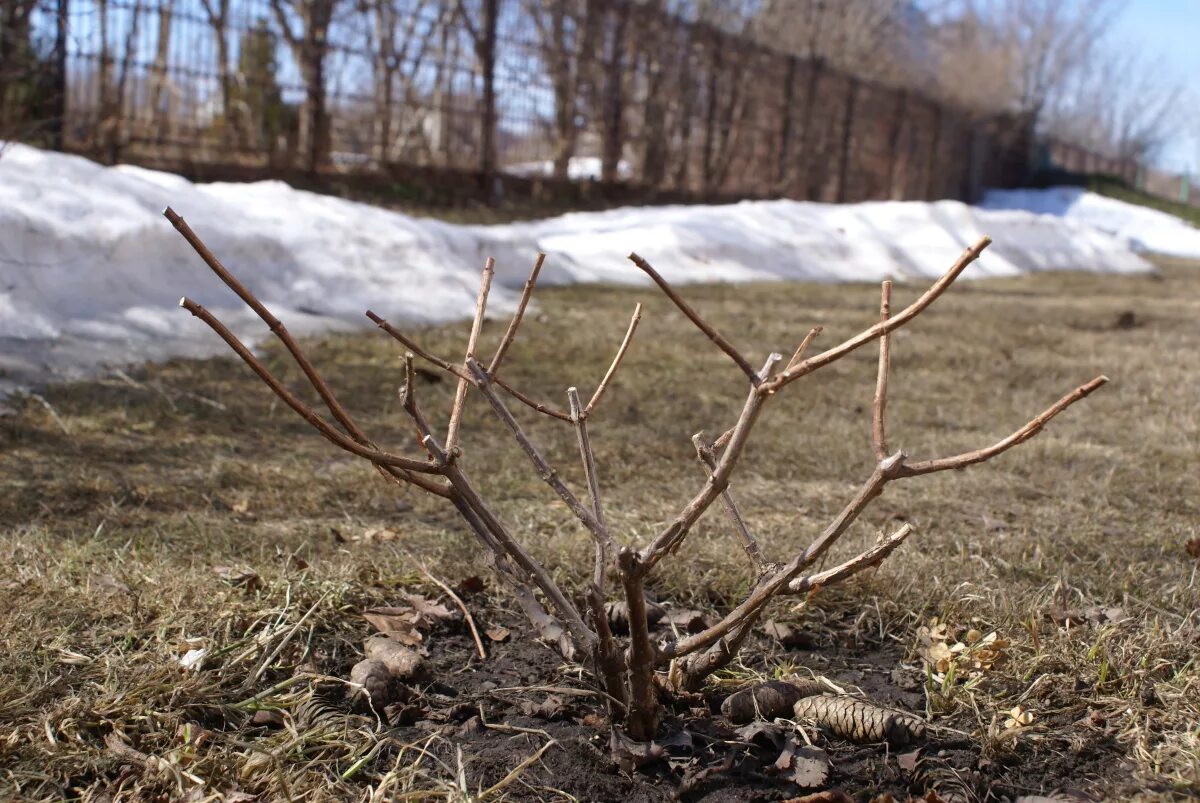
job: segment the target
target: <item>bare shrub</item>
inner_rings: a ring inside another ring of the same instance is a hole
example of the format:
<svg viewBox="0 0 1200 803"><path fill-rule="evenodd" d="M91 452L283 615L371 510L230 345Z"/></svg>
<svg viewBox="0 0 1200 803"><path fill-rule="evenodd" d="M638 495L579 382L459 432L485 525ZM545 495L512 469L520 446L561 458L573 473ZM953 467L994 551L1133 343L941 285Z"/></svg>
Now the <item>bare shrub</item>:
<svg viewBox="0 0 1200 803"><path fill-rule="evenodd" d="M485 549L495 571L520 604L541 638L556 644L566 658L580 658L608 698L615 739L652 740L660 724L660 695L699 689L710 674L730 663L769 602L783 595L807 595L881 563L914 532L908 523L849 560L816 572L813 568L889 483L968 466L988 460L1037 435L1052 418L1105 383L1103 375L1081 385L1007 437L981 449L947 457L910 462L903 451L889 452L885 424L891 333L913 320L938 298L991 242L986 236L965 250L949 270L915 301L893 315L890 308L891 282L883 282L880 320L828 350L805 356L820 327L810 330L789 360L774 352L758 370L636 253L629 258L746 376L749 392L733 427L710 444L697 434L694 443L707 477L697 492L650 542L640 548L620 541L609 531L587 425L621 365L641 318L640 304L606 374L586 405L574 387L567 389L568 407L562 410L534 401L500 377L500 369L519 328L545 256L540 255L526 284L517 309L494 355L485 363L476 351L494 269L490 258L484 268L473 323L462 360L453 362L432 354L374 313L365 314L407 349L402 404L426 453L418 457L397 454L378 447L355 423L279 320L217 260L182 218L168 208L166 216L222 281L256 312L286 348L327 407L334 424L295 396L207 309L185 297L180 304L211 327L283 401L335 445L370 462L388 482L415 486L452 503ZM873 413L874 470L828 526L805 550L780 563L767 560L731 493L730 483L756 422L769 402L787 386L877 340L880 345ZM481 394L537 472L579 520L595 544L591 577L581 599L575 599L531 553L479 494L467 471L468 458L459 445L461 413L469 391ZM698 519L720 499L744 552L758 574L749 595L715 623L682 637L651 637L645 579L661 561L678 553ZM583 498L567 486L509 409L513 400L575 428L587 488ZM415 357L427 360L458 380L445 438L436 433L416 397ZM615 636L605 607L613 587L628 623L628 636Z"/></svg>

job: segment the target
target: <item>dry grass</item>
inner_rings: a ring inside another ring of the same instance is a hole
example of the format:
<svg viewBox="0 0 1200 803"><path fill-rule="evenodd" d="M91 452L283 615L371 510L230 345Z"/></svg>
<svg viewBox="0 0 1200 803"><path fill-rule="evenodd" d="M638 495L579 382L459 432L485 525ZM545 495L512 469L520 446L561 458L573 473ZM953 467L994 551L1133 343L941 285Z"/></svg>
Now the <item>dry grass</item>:
<svg viewBox="0 0 1200 803"><path fill-rule="evenodd" d="M274 798L380 799L405 792L460 799L479 791L469 766L438 765L414 747L390 743L372 721L341 718L306 729L290 719L314 684L293 674L297 665L344 678L366 630L356 611L391 601L396 586L423 582L401 550L417 553L452 582L482 570L472 540L446 505L386 486L364 465L331 448L283 407L240 364L183 360L100 381L53 387L0 420L0 724L0 783L22 798L100 798L100 792L175 798L203 777L210 795L240 789ZM1060 418L1038 439L981 468L894 485L846 539L839 555L861 546L891 519L907 516L919 533L871 579L818 600L804 616L822 644L852 651L899 644L907 664L916 664L917 628L935 616L954 627L996 631L1011 643L1008 660L976 679L929 684L926 704L938 720L975 733L988 761L1050 764L1089 760L1103 771L1074 783L1102 797L1200 793L1200 688L1197 562L1184 547L1198 532L1200 272L1176 265L1157 278L1111 278L1066 274L962 284L894 339L890 438L917 459L978 446L1012 430L1072 387L1102 371L1114 382ZM688 438L699 428L714 434L731 424L744 391L738 370L649 290L579 287L546 291L508 361L507 378L532 395L564 405L567 384L587 394L603 372L636 300L647 306L637 341L591 430L613 532L642 543L703 481ZM734 491L772 558L804 546L869 471L874 352L840 362L789 388L758 428ZM876 287L792 285L689 288L686 295L746 352L789 351L811 324L822 323L830 343L876 317ZM462 431L466 462L499 510L569 585L585 577L590 542L473 399ZM394 343L376 332L314 340L310 354L374 438L397 448L412 442L395 394L401 371ZM657 596L709 607L725 606L747 587L748 574L715 506L693 538L689 561L670 561L654 583ZM580 483L573 432L559 421L528 421L570 482ZM1063 628L1043 615L1054 607L1120 607L1112 621ZM444 355L459 354L465 325L421 332L421 341ZM240 728L258 707L284 711L289 726L266 734ZM260 588L234 587L212 572L218 565L246 567L261 576ZM104 742L114 732L151 759L136 772ZM422 386L426 410L447 409L454 387L446 381ZM201 672L182 672L177 657L200 642L209 650ZM1006 712L1019 703L1037 716L1032 726L1005 732ZM267 363L293 380L297 374L270 344ZM399 534L397 541L357 540L385 526ZM493 344L503 325L492 322L483 337ZM1116 326L1125 311L1135 313L1133 328ZM897 307L919 289L899 286ZM781 607L778 619L804 620Z"/></svg>

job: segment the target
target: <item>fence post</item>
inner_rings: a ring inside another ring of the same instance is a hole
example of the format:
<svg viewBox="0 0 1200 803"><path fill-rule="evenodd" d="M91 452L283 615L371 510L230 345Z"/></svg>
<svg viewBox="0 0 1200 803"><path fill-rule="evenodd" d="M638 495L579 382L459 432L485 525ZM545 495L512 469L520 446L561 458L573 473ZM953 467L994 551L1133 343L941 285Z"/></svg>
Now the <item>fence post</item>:
<svg viewBox="0 0 1200 803"><path fill-rule="evenodd" d="M67 104L66 64L67 60L67 33L69 10L69 0L57 0L55 41L52 56L53 71L50 80L55 109L48 123L48 130L51 149L63 151Z"/></svg>
<svg viewBox="0 0 1200 803"><path fill-rule="evenodd" d="M495 180L497 159L496 130L497 126L495 84L496 45L498 18L498 0L484 0L484 15L482 37L480 45L480 59L483 76L483 98L482 145L480 159L480 170L484 193L489 203L494 202L496 193Z"/></svg>
<svg viewBox="0 0 1200 803"><path fill-rule="evenodd" d="M787 59L787 66L784 83L784 90L782 114L782 125L780 133L776 177L777 186L779 194L787 194L787 180L789 169L789 157L793 128L795 85L798 58L791 54Z"/></svg>
<svg viewBox="0 0 1200 803"><path fill-rule="evenodd" d="M924 200L933 200L935 192L937 156L941 145L942 121L942 109L940 104L933 104L934 116L933 133L927 166L926 181L924 195Z"/></svg>
<svg viewBox="0 0 1200 803"><path fill-rule="evenodd" d="M836 198L838 203L845 203L847 199L847 186L850 156L852 145L855 110L859 83L857 78L850 76L848 85L842 129L843 139L840 157Z"/></svg>
<svg viewBox="0 0 1200 803"><path fill-rule="evenodd" d="M902 200L904 195L902 191L897 195L898 170L900 159L900 144L903 125L908 109L908 90L900 90L896 113L893 117L891 130L889 134L890 155L888 179L888 200Z"/></svg>

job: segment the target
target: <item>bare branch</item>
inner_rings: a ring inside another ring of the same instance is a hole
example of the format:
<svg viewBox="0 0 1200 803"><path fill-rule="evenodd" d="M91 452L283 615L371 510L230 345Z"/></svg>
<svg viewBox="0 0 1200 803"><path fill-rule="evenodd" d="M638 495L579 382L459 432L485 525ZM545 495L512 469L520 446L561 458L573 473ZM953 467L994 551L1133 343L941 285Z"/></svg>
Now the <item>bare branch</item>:
<svg viewBox="0 0 1200 803"><path fill-rule="evenodd" d="M886 333L879 338L879 356L876 387L873 402L873 422L872 435L874 452L877 460L883 460L887 455L885 420L887 389L890 360L890 335ZM881 285L880 321L885 322L890 318L892 281L884 280Z"/></svg>
<svg viewBox="0 0 1200 803"><path fill-rule="evenodd" d="M311 408L298 399L275 377L265 367L230 330L206 309L192 300L185 298L180 301L181 306L203 321L218 334L243 361L290 407L319 431L326 438L339 447L381 465L397 467L413 473L426 474L441 473L440 467L434 464L388 453L362 444L349 438L338 431Z"/></svg>
<svg viewBox="0 0 1200 803"><path fill-rule="evenodd" d="M608 543L611 539L604 526L594 515L565 485L526 434L499 397L492 388L492 382L479 364L472 358L467 361L468 370L474 373L478 389L490 403L496 415L509 430L535 467L543 480L553 488L558 495L587 528L598 538Z"/></svg>
<svg viewBox="0 0 1200 803"><path fill-rule="evenodd" d="M515 338L546 257L546 253L538 253L533 268L524 286L517 308L501 341L487 369L488 374L495 377L502 361Z"/></svg>
<svg viewBox="0 0 1200 803"><path fill-rule="evenodd" d="M508 532L498 518L478 493L461 467L437 441L432 434L425 437L424 443L442 467L455 492L453 498L461 500L472 510L500 548L520 566L551 603L568 628L589 650L596 641L596 636L584 623L578 611L553 580L548 573ZM469 364L477 367L473 360ZM496 398L493 391L491 397Z"/></svg>
<svg viewBox="0 0 1200 803"><path fill-rule="evenodd" d="M470 374L464 369L430 353L410 338L395 328L387 321L368 309L364 314L381 329L398 341L408 350L445 371L461 379L466 379L470 382Z"/></svg>
<svg viewBox="0 0 1200 803"><path fill-rule="evenodd" d="M985 235L973 245L967 248L951 268L920 297L906 308L885 322L881 322L830 349L789 368L774 378L762 383L759 390L764 393L771 393L792 382L838 359L872 341L899 328L918 315L949 288L954 281L982 252L992 241Z"/></svg>
<svg viewBox="0 0 1200 803"><path fill-rule="evenodd" d="M746 553L754 564L756 569L761 569L765 562L756 540L750 532L728 488L721 492L722 502ZM710 476L712 471L716 468L716 461L711 448L704 444L702 433L698 433L692 437L698 458L704 466L708 468Z"/></svg>
<svg viewBox="0 0 1200 803"><path fill-rule="evenodd" d="M823 331L823 327L818 325L813 327L804 337L788 363L785 370L793 367L799 363L811 342Z"/></svg>
<svg viewBox="0 0 1200 803"><path fill-rule="evenodd" d="M1051 419L1076 402L1084 398L1109 381L1106 376L1101 375L1072 391L1010 436L988 447L950 457L919 462L904 466L900 472L899 477L910 477L953 469L961 469L973 464L985 461L1037 435Z"/></svg>
<svg viewBox="0 0 1200 803"><path fill-rule="evenodd" d="M745 357L725 338L713 327L705 321L691 305L681 297L651 265L635 253L631 253L628 258L652 279L682 313L698 327L714 344L728 355L748 377L757 387L762 380Z"/></svg>
<svg viewBox="0 0 1200 803"><path fill-rule="evenodd" d="M271 313L268 308L223 265L181 216L170 207L166 207L163 214L209 267L244 303L252 309L284 345L333 416L355 440L364 445L372 445L366 435L355 424L306 356L296 343L282 322Z"/></svg>
<svg viewBox="0 0 1200 803"><path fill-rule="evenodd" d="M425 350L409 337L395 328L389 323L369 309L366 314L376 325L417 355L463 381L474 382L474 380L462 366L456 365ZM501 378L492 376L492 381L517 400L537 411L565 421L571 421L569 414L532 399Z"/></svg>
<svg viewBox="0 0 1200 803"><path fill-rule="evenodd" d="M627 331L608 370L586 406L582 412L582 417L586 418L596 407L620 365L636 331L641 315L642 305L637 303Z"/></svg>
<svg viewBox="0 0 1200 803"><path fill-rule="evenodd" d="M881 538L868 550L830 569L792 580L788 585L785 594L802 594L814 589L839 582L869 567L876 566L902 544L914 531L913 527L906 523L894 534Z"/></svg>
<svg viewBox="0 0 1200 803"><path fill-rule="evenodd" d="M475 352L487 305L487 301L494 272L494 258L488 257L482 272L475 313L467 344L464 360L464 365L475 357ZM462 414L466 399L468 386L471 380L464 377L459 379L450 415L446 444L447 450L452 456L456 453Z"/></svg>
<svg viewBox="0 0 1200 803"><path fill-rule="evenodd" d="M572 387L567 390L573 423L575 426L585 478L588 486L593 515L605 534L607 534L600 498L596 468L587 427L576 388ZM607 562L607 549L616 548L610 536L608 540L601 538L597 532L593 531L595 538L595 556L593 578L593 583L598 590L602 590L604 586L604 574Z"/></svg>
<svg viewBox="0 0 1200 803"><path fill-rule="evenodd" d="M537 401L520 391L499 376L491 375L491 380L514 398L537 412L565 421L572 421L570 414L547 404Z"/></svg>
<svg viewBox="0 0 1200 803"><path fill-rule="evenodd" d="M726 487L761 409L769 395L762 393L760 386L751 388L738 420L733 429L727 444L705 485L672 522L658 534L655 538L640 554L639 565L647 569L651 568L666 555L678 548L692 526ZM768 379L782 358L780 354L772 352L764 365L761 376Z"/></svg>

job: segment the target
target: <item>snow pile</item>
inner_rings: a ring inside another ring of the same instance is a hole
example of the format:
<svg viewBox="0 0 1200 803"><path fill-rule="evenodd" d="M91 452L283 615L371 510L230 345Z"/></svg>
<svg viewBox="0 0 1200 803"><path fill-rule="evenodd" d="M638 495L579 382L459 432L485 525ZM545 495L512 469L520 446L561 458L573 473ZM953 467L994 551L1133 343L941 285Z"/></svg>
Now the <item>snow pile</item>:
<svg viewBox="0 0 1200 803"><path fill-rule="evenodd" d="M1200 259L1200 230L1176 216L1146 207L1130 204L1073 187L1056 187L1042 190L989 191L982 205L986 210L1025 210L1091 226L1114 236L1134 251L1191 259Z"/></svg>
<svg viewBox="0 0 1200 803"><path fill-rule="evenodd" d="M997 242L966 276L1012 275L1032 270L1085 269L1106 272L1143 272L1150 267L1119 239L1079 220L1014 210L985 210L954 202L871 203L841 206L786 201L623 209L500 226L458 226L292 189L279 182L197 185L175 175L126 166L107 168L79 158L11 144L0 159L0 393L20 385L96 373L107 366L172 356L223 353L226 347L176 304L186 294L218 313L241 337L261 339L265 329L209 271L160 213L168 203L184 216L213 251L298 333L368 325L362 314L368 307L397 323L446 321L471 315L483 258L494 254L498 262L492 309L500 314L510 308L537 250L550 254L543 276L546 283L647 281L624 257L637 250L673 282L777 280L858 281L888 277L926 279L940 275L966 246L986 231Z"/></svg>

